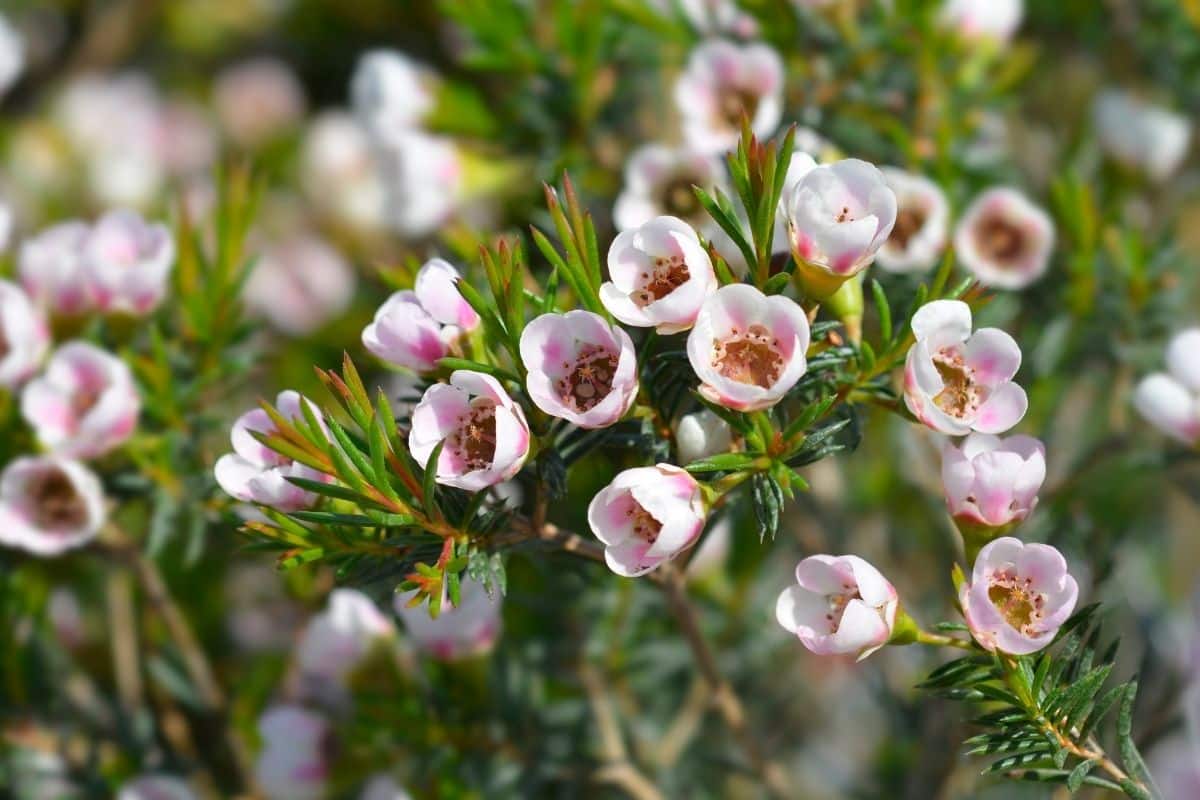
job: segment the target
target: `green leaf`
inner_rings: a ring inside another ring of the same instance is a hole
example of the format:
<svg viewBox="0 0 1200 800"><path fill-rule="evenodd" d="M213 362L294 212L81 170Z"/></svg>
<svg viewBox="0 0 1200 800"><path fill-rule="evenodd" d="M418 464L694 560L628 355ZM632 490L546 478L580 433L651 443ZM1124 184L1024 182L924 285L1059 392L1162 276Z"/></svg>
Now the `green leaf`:
<svg viewBox="0 0 1200 800"><path fill-rule="evenodd" d="M1096 763L1096 759L1090 759L1081 762L1075 766L1068 776L1066 783L1067 787L1072 793L1076 792L1082 787L1084 780Z"/></svg>
<svg viewBox="0 0 1200 800"><path fill-rule="evenodd" d="M436 476L440 455L445 445L444 439L433 449L422 477L423 505L426 515L437 520L441 515L436 500Z"/></svg>
<svg viewBox="0 0 1200 800"><path fill-rule="evenodd" d="M725 453L719 454L695 461L685 466L686 471L695 474L723 471L736 471L750 466L754 461L756 456L752 454L740 453Z"/></svg>

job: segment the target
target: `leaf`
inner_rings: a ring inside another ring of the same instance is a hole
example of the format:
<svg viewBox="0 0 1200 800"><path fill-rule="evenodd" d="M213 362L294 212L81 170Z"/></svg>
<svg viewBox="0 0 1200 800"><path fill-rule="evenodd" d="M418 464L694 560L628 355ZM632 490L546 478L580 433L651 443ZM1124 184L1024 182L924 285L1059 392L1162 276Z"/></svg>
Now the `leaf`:
<svg viewBox="0 0 1200 800"><path fill-rule="evenodd" d="M1095 759L1088 759L1077 764L1067 777L1066 786L1072 793L1076 792L1082 787L1084 780L1092 769L1097 763Z"/></svg>
<svg viewBox="0 0 1200 800"><path fill-rule="evenodd" d="M429 517L436 519L440 517L440 511L437 506L436 499L436 475L441 453L445 445L444 439L433 449L422 477L423 499L423 508Z"/></svg>
<svg viewBox="0 0 1200 800"><path fill-rule="evenodd" d="M744 453L723 453L695 461L685 466L686 471L695 474L701 474L710 472L729 471L736 471L750 466L756 459L756 455Z"/></svg>

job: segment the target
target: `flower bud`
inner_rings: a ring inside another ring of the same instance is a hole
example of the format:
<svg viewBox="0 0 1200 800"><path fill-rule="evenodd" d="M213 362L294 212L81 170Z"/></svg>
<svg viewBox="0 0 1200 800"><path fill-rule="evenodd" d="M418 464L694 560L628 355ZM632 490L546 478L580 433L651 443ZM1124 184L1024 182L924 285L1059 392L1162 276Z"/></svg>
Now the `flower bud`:
<svg viewBox="0 0 1200 800"><path fill-rule="evenodd" d="M0 387L14 389L36 372L50 345L50 337L47 325L39 309L34 306L21 288L7 281L0 279Z"/></svg>
<svg viewBox="0 0 1200 800"><path fill-rule="evenodd" d="M243 296L248 308L266 317L275 328L288 335L301 336L311 334L342 314L353 300L356 282L355 271L341 255L322 239L306 233L301 233L265 247L244 285Z"/></svg>
<svg viewBox="0 0 1200 800"><path fill-rule="evenodd" d="M743 115L749 118L752 131L760 138L767 138L774 133L781 119L784 81L782 61L774 50L760 43L741 46L725 40L712 40L699 45L691 52L686 69L675 85L675 100L683 121L684 138L690 146L702 152L719 153L736 148L741 132Z"/></svg>
<svg viewBox="0 0 1200 800"><path fill-rule="evenodd" d="M450 345L459 338L461 332L456 326L443 326L426 311L413 291L406 290L393 293L377 311L373 321L362 332L362 342L368 350L385 362L422 373L434 371L440 359L450 354Z"/></svg>
<svg viewBox="0 0 1200 800"><path fill-rule="evenodd" d="M89 298L84 279L83 252L90 227L81 221L67 221L47 228L22 243L18 260L18 271L22 285L33 300L57 315L69 316L81 314L89 309Z"/></svg>
<svg viewBox="0 0 1200 800"><path fill-rule="evenodd" d="M955 230L954 241L955 252L963 266L984 286L1013 290L1024 288L1042 277L1048 267L1055 240L1054 225L1049 215L1016 189L997 187L983 192L966 209Z"/></svg>
<svg viewBox="0 0 1200 800"><path fill-rule="evenodd" d="M329 723L323 716L298 706L275 706L264 713L258 720L258 731L263 744L253 768L255 780L267 800L320 800L325 797L331 766L332 740L333 732Z"/></svg>
<svg viewBox="0 0 1200 800"><path fill-rule="evenodd" d="M1006 532L1027 517L1037 504L1037 493L1047 475L1043 443L1033 437L1017 435L1002 439L992 435L972 432L964 440L959 448L948 442L943 448L942 477L947 507L968 543L969 553L973 540L987 540Z"/></svg>
<svg viewBox="0 0 1200 800"><path fill-rule="evenodd" d="M432 88L435 78L431 71L419 65L403 53L394 50L379 49L365 52L359 59L351 79L350 90L352 108L366 129L372 136L385 140L399 133L417 128L434 108L434 99Z"/></svg>
<svg viewBox="0 0 1200 800"><path fill-rule="evenodd" d="M482 583L465 577L461 580L460 601L458 606L452 606L444 596L440 612L436 618L430 616L429 611L424 605L409 606L416 593L395 596L395 609L415 645L430 657L443 661L455 661L489 652L502 632L502 598L498 590L490 595Z"/></svg>
<svg viewBox="0 0 1200 800"><path fill-rule="evenodd" d="M366 595L354 589L336 589L330 592L326 609L312 618L302 634L296 650L297 663L304 677L331 684L343 684L347 677L365 658L379 641L390 637L395 633L392 624Z"/></svg>
<svg viewBox="0 0 1200 800"><path fill-rule="evenodd" d="M1175 173L1187 154L1192 132L1190 120L1185 116L1146 102L1127 91L1111 89L1098 93L1093 105L1093 121L1101 145L1110 157L1120 163L1143 172L1154 181L1164 181Z"/></svg>
<svg viewBox="0 0 1200 800"><path fill-rule="evenodd" d="M57 456L18 457L10 462L0 475L0 545L19 548L41 557L55 556L86 543L96 536L106 520L103 489L98 478L83 464Z"/></svg>
<svg viewBox="0 0 1200 800"><path fill-rule="evenodd" d="M796 568L797 585L788 587L780 595L776 604L776 618L783 628L796 635L805 647L817 655L854 654L861 661L887 643L895 626L899 602L896 590L875 567L857 556L814 555L801 561Z"/></svg>
<svg viewBox="0 0 1200 800"><path fill-rule="evenodd" d="M1155 427L1182 443L1193 446L1200 445L1200 328L1191 328L1175 335L1168 345L1166 353L1168 372L1154 373L1142 379L1135 391L1133 402L1140 414Z"/></svg>
<svg viewBox="0 0 1200 800"><path fill-rule="evenodd" d="M934 266L946 245L949 223L949 208L944 194L937 184L922 176L886 166L882 171L897 200L896 221L889 236L877 253L878 266L889 272L900 273L924 272Z"/></svg>
<svg viewBox="0 0 1200 800"><path fill-rule="evenodd" d="M147 224L137 212L119 209L102 216L91 229L83 246L84 277L92 305L103 312L119 312L143 316L158 306L166 295L169 275L175 259L175 244L171 232L162 224Z"/></svg>
<svg viewBox="0 0 1200 800"><path fill-rule="evenodd" d="M479 316L458 290L457 285L462 278L458 270L444 259L436 258L427 261L419 270L414 281L414 292L419 303L435 320L445 325L453 325L463 331L469 332L475 329L480 321Z"/></svg>
<svg viewBox="0 0 1200 800"><path fill-rule="evenodd" d="M678 460L685 465L697 460L728 451L732 444L732 432L728 423L716 414L706 408L683 416L674 425L674 435Z"/></svg>

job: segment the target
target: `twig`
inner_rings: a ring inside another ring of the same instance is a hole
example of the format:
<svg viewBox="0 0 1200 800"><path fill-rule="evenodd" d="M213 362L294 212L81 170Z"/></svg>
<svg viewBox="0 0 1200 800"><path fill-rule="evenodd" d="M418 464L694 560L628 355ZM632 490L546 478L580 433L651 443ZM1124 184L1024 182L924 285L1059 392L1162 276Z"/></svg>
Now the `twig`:
<svg viewBox="0 0 1200 800"><path fill-rule="evenodd" d="M129 714L136 711L143 703L143 685L140 665L132 583L127 572L121 570L110 573L107 582L107 603L112 633L112 651L114 674L121 703Z"/></svg>
<svg viewBox="0 0 1200 800"><path fill-rule="evenodd" d="M663 735L654 753L654 760L660 768L667 768L676 763L698 731L704 716L711 704L711 698L707 683L702 678L695 678L692 683L686 696L677 714Z"/></svg>
<svg viewBox="0 0 1200 800"><path fill-rule="evenodd" d="M650 780L638 770L629 757L614 710L608 696L601 674L587 662L580 663L579 674L595 718L599 734L601 755L606 764L597 770L594 776L596 781L618 786L636 800L664 800L664 796Z"/></svg>

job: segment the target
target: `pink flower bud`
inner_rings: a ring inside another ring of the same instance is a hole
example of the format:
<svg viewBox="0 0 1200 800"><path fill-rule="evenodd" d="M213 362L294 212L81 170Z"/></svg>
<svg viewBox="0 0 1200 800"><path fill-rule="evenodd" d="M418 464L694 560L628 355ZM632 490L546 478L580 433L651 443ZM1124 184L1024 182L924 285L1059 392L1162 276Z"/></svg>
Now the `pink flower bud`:
<svg viewBox="0 0 1200 800"><path fill-rule="evenodd" d="M1023 418L1029 404L1024 389L1012 381L1020 366L1022 353L1010 334L995 328L981 329L972 334L972 312L966 303L954 300L940 300L925 304L913 316L911 326L917 342L908 351L905 368L905 402L910 411L922 422L934 430L951 435L964 435L973 430L996 435L1007 431Z"/></svg>
<svg viewBox="0 0 1200 800"><path fill-rule="evenodd" d="M353 300L356 282L355 271L341 255L323 240L307 233L300 233L265 247L244 286L243 295L247 306L268 319L274 327L288 335L301 336L311 334L342 314Z"/></svg>
<svg viewBox="0 0 1200 800"><path fill-rule="evenodd" d="M584 428L603 428L618 422L634 403L638 388L637 368L632 340L620 326L611 325L598 315L587 311L576 310L561 314L543 314L526 326L520 339L520 355L528 373L527 389L531 399L544 412Z"/></svg>
<svg viewBox="0 0 1200 800"><path fill-rule="evenodd" d="M165 774L144 774L122 785L117 794L116 800L198 800L199 797L183 779Z"/></svg>
<svg viewBox="0 0 1200 800"><path fill-rule="evenodd" d="M443 661L455 661L489 652L502 632L502 598L498 590L490 596L483 583L464 577L461 582L460 604L453 607L444 596L440 612L436 618L430 616L428 608L424 604L409 606L416 593L397 595L394 602L396 612L404 624L406 630L416 647L431 657Z"/></svg>
<svg viewBox="0 0 1200 800"><path fill-rule="evenodd" d="M1167 372L1153 373L1140 381L1135 391L1133 402L1140 414L1155 427L1180 442L1193 446L1200 445L1200 328L1191 328L1176 334L1169 342L1166 351Z"/></svg>
<svg viewBox="0 0 1200 800"><path fill-rule="evenodd" d="M102 311L145 315L159 305L166 294L169 275L175 259L175 245L171 232L162 224L148 224L136 212L124 210L110 212L98 220L89 233L83 249L84 274L93 306Z"/></svg>
<svg viewBox="0 0 1200 800"><path fill-rule="evenodd" d="M807 366L805 355L810 341L808 318L795 302L780 295L767 296L752 286L735 284L722 287L707 299L687 340L688 357L692 367L701 381L700 392L711 401L735 410L746 411L767 408L778 402L805 373Z"/></svg>
<svg viewBox="0 0 1200 800"><path fill-rule="evenodd" d="M141 407L140 398L129 367L119 358L87 342L74 341L61 346L50 358L43 373L29 382L21 393L21 412L35 431L42 445L60 455L76 458L93 458L106 454L127 440L134 430Z"/></svg>
<svg viewBox="0 0 1200 800"><path fill-rule="evenodd" d="M450 346L461 333L455 326L443 326L426 311L413 291L405 290L394 293L377 311L373 321L362 332L362 342L368 350L385 362L419 372L430 372L437 368L438 361L449 354Z"/></svg>
<svg viewBox="0 0 1200 800"><path fill-rule="evenodd" d="M985 286L1013 290L1022 289L1039 279L1046 272L1055 241L1054 225L1049 215L1016 189L998 187L987 190L973 200L964 213L955 230L954 241L955 252L963 266Z"/></svg>
<svg viewBox="0 0 1200 800"><path fill-rule="evenodd" d="M615 226L622 231L635 229L660 216L677 217L707 233L714 223L698 200L693 187L700 187L710 192L716 187L724 187L726 174L718 157L692 150L671 148L663 145L652 144L640 147L630 157L625 169L623 190L616 200L613 213Z"/></svg>
<svg viewBox="0 0 1200 800"><path fill-rule="evenodd" d="M257 57L226 68L215 78L213 90L213 102L220 121L232 140L240 146L250 148L258 147L279 136L294 126L304 115L306 103L303 87L293 71L286 63L269 57Z"/></svg>
<svg viewBox="0 0 1200 800"><path fill-rule="evenodd" d="M675 85L675 101L683 120L684 135L689 145L703 152L718 153L737 147L743 114L749 118L752 131L762 139L773 134L781 119L784 80L782 62L775 50L758 43L741 46L725 40L711 40L697 46L691 53L686 70Z"/></svg>
<svg viewBox="0 0 1200 800"><path fill-rule="evenodd" d="M1022 655L1038 651L1050 644L1075 607L1078 594L1078 586L1060 552L1052 546L1041 544L1024 544L1014 537L1000 537L984 546L975 561L970 583L964 583L960 590L960 602L968 625L975 640L987 650Z"/></svg>
<svg viewBox="0 0 1200 800"><path fill-rule="evenodd" d="M718 286L711 261L694 230L679 218L664 216L654 219L635 229L619 233L609 249L608 264L611 280L600 287L600 298L607 310L623 323L640 327L655 327L659 333L668 334L680 332L692 326L704 301Z"/></svg>
<svg viewBox="0 0 1200 800"><path fill-rule="evenodd" d="M427 389L412 415L412 428L408 441L411 456L426 469L438 443L445 442L436 467L436 482L470 491L478 491L510 479L519 472L529 452L530 432L523 412L494 377L478 372L459 369L451 375L449 384L434 384Z"/></svg>
<svg viewBox="0 0 1200 800"><path fill-rule="evenodd" d="M417 273L414 284L414 292L419 303L435 320L445 325L453 325L466 332L474 330L479 324L479 316L458 290L457 285L462 278L458 270L444 259L435 258L426 262Z"/></svg>
<svg viewBox="0 0 1200 800"><path fill-rule="evenodd" d="M1020 25L1024 14L1024 0L944 0L939 16L939 22L943 28L954 31L965 40L972 41L988 40L1003 43L1011 39Z"/></svg>
<svg viewBox="0 0 1200 800"><path fill-rule="evenodd" d="M984 433L970 433L962 443L961 449L948 442L943 449L942 477L948 509L960 526L976 528L1007 529L1026 518L1037 504L1037 493L1046 476L1044 445L1035 438L1019 435L1004 439Z"/></svg>
<svg viewBox="0 0 1200 800"><path fill-rule="evenodd" d="M882 171L897 200L896 221L887 240L880 248L877 254L878 265L886 271L897 273L910 273L926 271L935 265L947 242L949 222L949 208L944 194L937 184L922 176L886 166Z"/></svg>
<svg viewBox="0 0 1200 800"><path fill-rule="evenodd" d="M265 712L258 720L258 730L262 744L254 769L256 783L268 800L320 800L325 797L330 770L333 731L325 717L298 706L276 706Z"/></svg>
<svg viewBox="0 0 1200 800"><path fill-rule="evenodd" d="M814 555L801 561L796 568L797 585L788 587L780 595L776 604L776 618L783 628L796 635L805 647L817 655L856 654L861 661L888 642L894 628L899 604L896 590L875 567L857 556Z"/></svg>
<svg viewBox="0 0 1200 800"><path fill-rule="evenodd" d="M49 331L41 312L31 302L23 290L8 281L0 280L0 386L10 389L17 387L38 369L49 347L50 341Z"/></svg>
<svg viewBox="0 0 1200 800"><path fill-rule="evenodd" d="M367 596L355 589L335 589L329 595L326 609L312 618L302 634L296 650L297 663L304 677L334 684L342 684L346 678L364 659L378 642L394 635L393 625Z"/></svg>
<svg viewBox="0 0 1200 800"><path fill-rule="evenodd" d="M594 535L604 543L606 563L614 573L627 577L635 577L646 573L692 546L699 537L705 525L707 511L699 484L686 470L667 464L624 470L593 498L588 508L588 523Z"/></svg>
<svg viewBox="0 0 1200 800"><path fill-rule="evenodd" d="M0 476L0 544L22 549L41 557L56 556L70 549L78 547L93 539L106 520L103 489L98 478L83 464L57 456L20 457L11 461Z"/></svg>
<svg viewBox="0 0 1200 800"><path fill-rule="evenodd" d="M1097 95L1093 104L1093 122L1101 145L1109 156L1119 163L1142 171L1153 180L1163 182L1174 174L1187 155L1192 133L1191 122L1187 116L1147 102L1132 92L1116 89L1107 89Z"/></svg>
<svg viewBox="0 0 1200 800"><path fill-rule="evenodd" d="M223 455L216 463L214 470L217 482L226 493L240 501L259 504L287 512L308 508L316 503L318 496L293 484L288 479L293 477L315 481L332 482L332 477L273 451L253 436L252 432L268 435L276 431L276 426L264 409L253 409L242 415L233 425L230 438L235 452ZM304 421L301 401L307 404L320 421L320 412L316 405L295 391L287 390L277 396L275 408L284 419L291 421Z"/></svg>
<svg viewBox="0 0 1200 800"><path fill-rule="evenodd" d="M69 221L57 224L24 241L20 249L18 270L21 282L31 298L55 314L68 316L80 314L88 310L90 302L84 279L83 251L90 227L81 221Z"/></svg>

